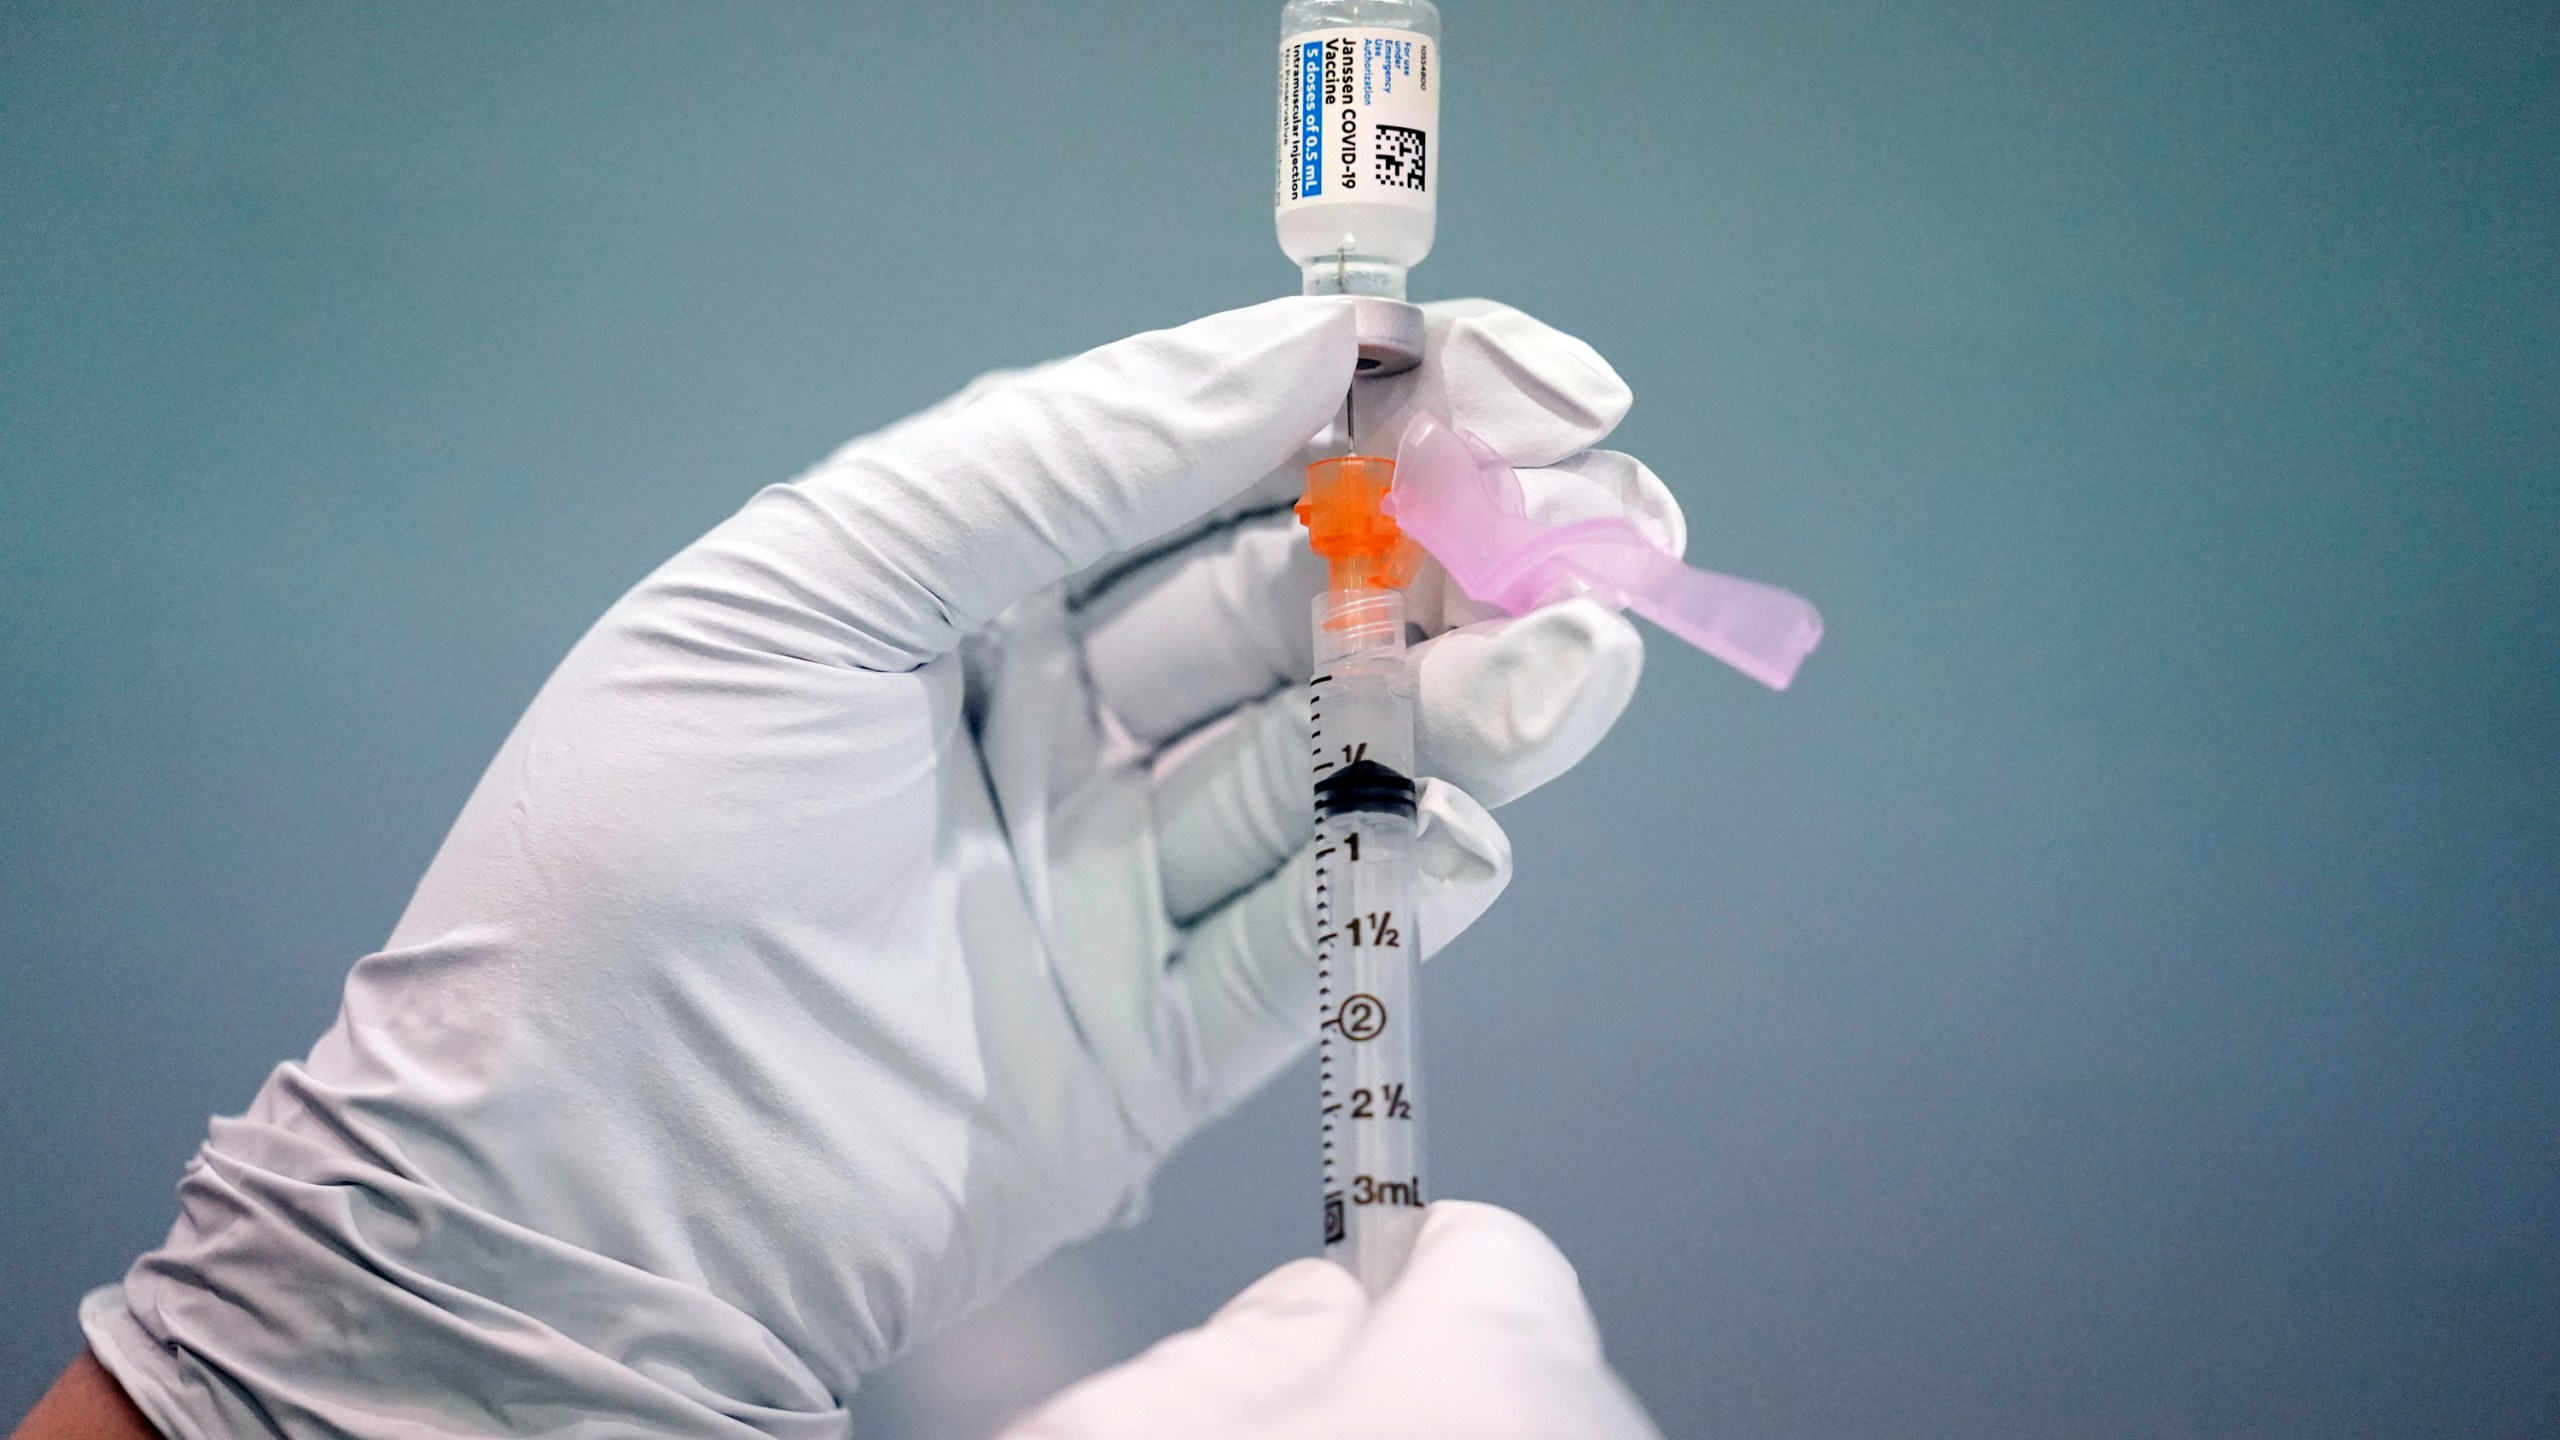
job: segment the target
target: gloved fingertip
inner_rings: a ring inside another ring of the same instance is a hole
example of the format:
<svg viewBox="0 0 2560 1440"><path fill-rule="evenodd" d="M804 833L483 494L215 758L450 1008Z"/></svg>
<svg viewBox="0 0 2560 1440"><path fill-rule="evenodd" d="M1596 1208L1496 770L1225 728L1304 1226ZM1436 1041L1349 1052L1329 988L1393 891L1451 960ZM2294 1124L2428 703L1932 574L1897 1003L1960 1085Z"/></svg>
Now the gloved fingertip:
<svg viewBox="0 0 2560 1440"><path fill-rule="evenodd" d="M1233 318L1241 325L1267 325L1275 341L1305 353L1320 375L1340 371L1345 390L1356 371L1358 348L1354 303L1347 296L1287 296L1215 315L1194 324L1206 324Z"/></svg>
<svg viewBox="0 0 2560 1440"><path fill-rule="evenodd" d="M1625 618L1591 600L1576 598L1525 615L1451 631L1419 645L1414 652L1419 694L1418 740L1425 772L1449 778L1489 807L1507 804L1561 774L1595 748L1630 703L1643 667L1643 639Z"/></svg>
<svg viewBox="0 0 2560 1440"><path fill-rule="evenodd" d="M1512 307L1478 298L1425 305L1428 344L1451 417L1517 466L1549 465L1598 443L1621 421L1632 404L1632 391L1595 348Z"/></svg>
<svg viewBox="0 0 2560 1440"><path fill-rule="evenodd" d="M1498 899L1513 874L1513 852L1506 832L1490 813L1463 789L1434 777L1424 782L1418 801L1415 855L1425 959L1431 956L1470 927Z"/></svg>
<svg viewBox="0 0 2560 1440"><path fill-rule="evenodd" d="M1338 1365L1367 1322L1371 1304L1356 1279L1331 1262L1310 1258L1292 1261L1267 1274L1225 1305L1204 1326L1169 1337L1130 1361L1084 1380L1005 1433L1004 1440L1118 1440L1123 1437L1229 1434L1314 1384Z"/></svg>
<svg viewBox="0 0 2560 1440"><path fill-rule="evenodd" d="M1649 540L1676 558L1685 553L1688 526L1680 503L1660 477L1636 457L1617 450L1592 449L1545 466L1516 471L1526 515L1541 524L1552 526L1593 519L1624 518Z"/></svg>
<svg viewBox="0 0 2560 1440"><path fill-rule="evenodd" d="M1483 1201L1448 1199L1430 1203L1415 1242L1417 1260L1428 1254L1442 1257L1432 1263L1461 1263L1460 1254L1482 1261L1492 1251L1509 1251L1542 1256L1551 1254L1556 1262L1563 1263L1562 1254L1538 1226L1508 1208Z"/></svg>
<svg viewBox="0 0 2560 1440"><path fill-rule="evenodd" d="M1511 843L1496 817L1459 786L1432 777L1424 782L1417 804L1418 871L1433 882L1455 885L1500 884L1510 876L1513 862Z"/></svg>
<svg viewBox="0 0 2560 1440"><path fill-rule="evenodd" d="M1370 1300L1356 1278L1339 1265L1313 1256L1292 1260L1264 1275L1220 1308L1208 1323L1213 1326L1250 1321L1289 1320L1346 1321L1355 1324L1366 1316Z"/></svg>
<svg viewBox="0 0 2560 1440"><path fill-rule="evenodd" d="M1373 1327L1431 1329L1455 1326L1503 1335L1595 1360L1599 1353L1598 1331L1572 1265L1540 1228L1512 1211L1481 1202L1441 1201L1430 1206L1405 1270L1376 1307Z"/></svg>

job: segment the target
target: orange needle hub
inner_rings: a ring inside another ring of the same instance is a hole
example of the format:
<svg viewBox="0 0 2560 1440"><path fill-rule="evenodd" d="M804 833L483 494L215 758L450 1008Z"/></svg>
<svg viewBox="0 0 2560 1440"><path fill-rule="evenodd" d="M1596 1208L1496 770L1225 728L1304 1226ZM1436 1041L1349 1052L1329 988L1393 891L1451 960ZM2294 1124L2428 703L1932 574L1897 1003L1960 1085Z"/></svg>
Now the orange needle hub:
<svg viewBox="0 0 2560 1440"><path fill-rule="evenodd" d="M1354 455L1319 460L1308 465L1306 489L1295 513L1309 532L1311 548L1329 563L1329 587L1335 591L1404 588L1419 568L1423 551L1403 534L1384 506L1396 465L1390 458Z"/></svg>

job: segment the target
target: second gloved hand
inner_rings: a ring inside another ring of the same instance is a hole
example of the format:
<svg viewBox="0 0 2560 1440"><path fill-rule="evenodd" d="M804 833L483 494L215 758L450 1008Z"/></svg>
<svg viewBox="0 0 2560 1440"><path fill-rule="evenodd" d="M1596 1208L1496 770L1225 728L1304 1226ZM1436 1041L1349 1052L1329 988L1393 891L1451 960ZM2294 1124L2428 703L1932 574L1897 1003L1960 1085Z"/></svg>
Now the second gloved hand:
<svg viewBox="0 0 2560 1440"><path fill-rule="evenodd" d="M1346 1270L1318 1258L1294 1261L1265 1276L1198 1329L1172 1337L1125 1364L1090 1377L1008 1429L998 1440L1451 1440L1659 1440L1652 1423L1603 1360L1598 1333L1572 1267L1540 1231L1508 1210L1470 1202L1441 1202L1429 1208L1409 1266L1374 1305Z"/></svg>
<svg viewBox="0 0 2560 1440"><path fill-rule="evenodd" d="M981 385L764 493L617 603L547 682L473 794L385 950L356 966L339 1020L304 1064L278 1069L244 1118L215 1122L169 1242L87 1313L93 1347L165 1431L401 1431L424 1405L471 1433L515 1433L576 1412L608 1433L834 1433L858 1376L1069 1242L1134 1212L1163 1154L1309 1042L1314 1001L1305 871L1307 603L1321 579L1287 517L1305 441L1332 417L1353 370L1349 308L1305 298L1225 314ZM1425 944L1445 944L1489 904L1509 875L1509 846L1487 811L1580 759L1627 703L1641 658L1635 631L1603 608L1579 602L1449 630L1420 648ZM1679 512L1641 465L1592 447L1625 411L1626 389L1590 349L1501 306L1435 307L1423 370L1364 388L1364 437L1427 403L1504 450L1550 517L1627 512L1676 547ZM1432 631L1480 618L1425 581L1414 607Z"/></svg>

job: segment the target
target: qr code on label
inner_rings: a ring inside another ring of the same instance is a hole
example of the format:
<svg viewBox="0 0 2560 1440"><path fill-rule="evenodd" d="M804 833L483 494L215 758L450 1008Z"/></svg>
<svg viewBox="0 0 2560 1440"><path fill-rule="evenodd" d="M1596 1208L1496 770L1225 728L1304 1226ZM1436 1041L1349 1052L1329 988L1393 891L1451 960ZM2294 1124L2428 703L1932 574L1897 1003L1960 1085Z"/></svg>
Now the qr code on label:
<svg viewBox="0 0 2560 1440"><path fill-rule="evenodd" d="M1376 173L1379 184L1417 190L1425 190L1427 132L1412 128L1381 124L1376 127Z"/></svg>

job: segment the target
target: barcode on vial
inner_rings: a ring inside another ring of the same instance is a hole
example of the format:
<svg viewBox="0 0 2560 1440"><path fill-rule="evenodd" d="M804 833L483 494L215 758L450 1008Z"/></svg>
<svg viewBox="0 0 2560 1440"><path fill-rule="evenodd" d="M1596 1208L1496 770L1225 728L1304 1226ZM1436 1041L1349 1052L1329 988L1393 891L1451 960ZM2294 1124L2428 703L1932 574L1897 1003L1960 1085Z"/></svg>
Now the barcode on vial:
<svg viewBox="0 0 2560 1440"><path fill-rule="evenodd" d="M1426 189L1427 131L1393 125L1379 124L1375 130L1376 178L1380 184L1421 191Z"/></svg>

